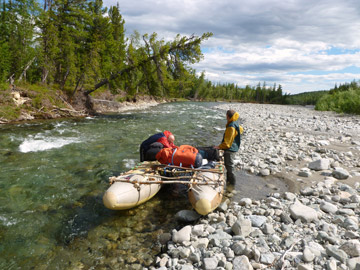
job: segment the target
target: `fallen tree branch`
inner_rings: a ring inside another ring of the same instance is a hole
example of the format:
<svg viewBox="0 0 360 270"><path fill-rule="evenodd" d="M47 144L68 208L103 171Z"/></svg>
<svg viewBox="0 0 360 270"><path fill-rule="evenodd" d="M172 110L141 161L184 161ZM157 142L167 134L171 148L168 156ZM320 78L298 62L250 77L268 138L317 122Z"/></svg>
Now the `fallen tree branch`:
<svg viewBox="0 0 360 270"><path fill-rule="evenodd" d="M28 63L25 67L19 78L19 82L21 81L24 76L26 79L26 72L31 65L34 61L36 58L37 57L33 57Z"/></svg>

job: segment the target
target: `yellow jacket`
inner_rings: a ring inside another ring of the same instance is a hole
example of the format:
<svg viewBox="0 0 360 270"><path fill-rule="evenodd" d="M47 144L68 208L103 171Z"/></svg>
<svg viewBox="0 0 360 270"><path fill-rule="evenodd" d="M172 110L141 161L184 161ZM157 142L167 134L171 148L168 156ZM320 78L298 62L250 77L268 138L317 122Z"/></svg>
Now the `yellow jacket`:
<svg viewBox="0 0 360 270"><path fill-rule="evenodd" d="M239 115L237 112L228 120L222 143L217 147L221 148L219 149L226 150L231 148L235 138L238 134L238 132L236 129L237 123L232 124L232 123L237 121L239 117ZM240 134L244 133L243 132L243 128L240 124L239 127Z"/></svg>

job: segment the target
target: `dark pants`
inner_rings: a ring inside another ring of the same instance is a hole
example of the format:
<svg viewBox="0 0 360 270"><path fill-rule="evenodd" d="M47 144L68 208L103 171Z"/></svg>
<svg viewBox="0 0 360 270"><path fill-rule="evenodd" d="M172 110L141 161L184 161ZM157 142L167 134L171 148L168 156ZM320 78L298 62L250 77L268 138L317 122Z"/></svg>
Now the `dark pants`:
<svg viewBox="0 0 360 270"><path fill-rule="evenodd" d="M236 180L235 171L235 158L236 152L225 150L224 153L224 160L226 171L226 181L231 184L235 184Z"/></svg>
<svg viewBox="0 0 360 270"><path fill-rule="evenodd" d="M143 148L143 145L140 146L140 161L155 161L156 159L156 155L163 147L163 145L162 144L158 142L154 142L146 149Z"/></svg>

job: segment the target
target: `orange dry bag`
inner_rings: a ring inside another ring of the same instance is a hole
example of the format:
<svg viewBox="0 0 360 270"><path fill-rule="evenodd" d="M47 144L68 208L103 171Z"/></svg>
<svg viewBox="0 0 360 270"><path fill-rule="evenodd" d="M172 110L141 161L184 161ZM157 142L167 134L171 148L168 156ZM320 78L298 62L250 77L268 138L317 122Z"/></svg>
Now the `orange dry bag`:
<svg viewBox="0 0 360 270"><path fill-rule="evenodd" d="M182 145L177 148L172 149L168 148L161 149L159 153L156 156L156 158L160 163L165 164L169 164L177 166L188 167L192 167L190 166L196 167L201 166L202 157L201 156L196 148L189 145ZM199 160L201 157L201 161Z"/></svg>

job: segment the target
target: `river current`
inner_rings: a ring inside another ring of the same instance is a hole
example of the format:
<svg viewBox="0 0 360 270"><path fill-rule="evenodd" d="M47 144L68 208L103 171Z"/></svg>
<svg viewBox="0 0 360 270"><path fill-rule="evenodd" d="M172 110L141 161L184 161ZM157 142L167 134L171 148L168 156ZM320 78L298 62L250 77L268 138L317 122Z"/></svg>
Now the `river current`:
<svg viewBox="0 0 360 270"><path fill-rule="evenodd" d="M157 239L160 234L185 225L177 222L174 217L178 211L192 208L187 198L162 188L156 196L141 206L125 211L115 211L104 208L101 197L109 186L108 179L130 169L139 162L139 145L151 135L169 129L176 137L175 145L212 146L220 143L226 124L225 112L213 107L218 103L202 102L184 102L163 104L143 110L79 119L51 120L12 125L0 125L0 269L140 269L152 265L155 257L161 252ZM238 196L263 196L272 190L266 187L261 178L239 171L235 188L241 190Z"/></svg>
<svg viewBox="0 0 360 270"><path fill-rule="evenodd" d="M126 171L139 162L139 144L150 135L168 129L175 135L177 145L186 144L197 146L206 146L218 144L221 139L225 125L225 112L212 108L216 103L198 103L186 102L163 104L143 110L90 118L40 121L22 124L0 126L0 269L104 269L108 267L122 269L134 269L150 265L154 257L160 250L155 241L159 233L168 231L177 226L174 216L177 211L192 208L185 197L175 198L166 192L161 192L150 201L139 207L126 211L112 211L105 208L102 202L102 195L108 187L108 178Z"/></svg>

